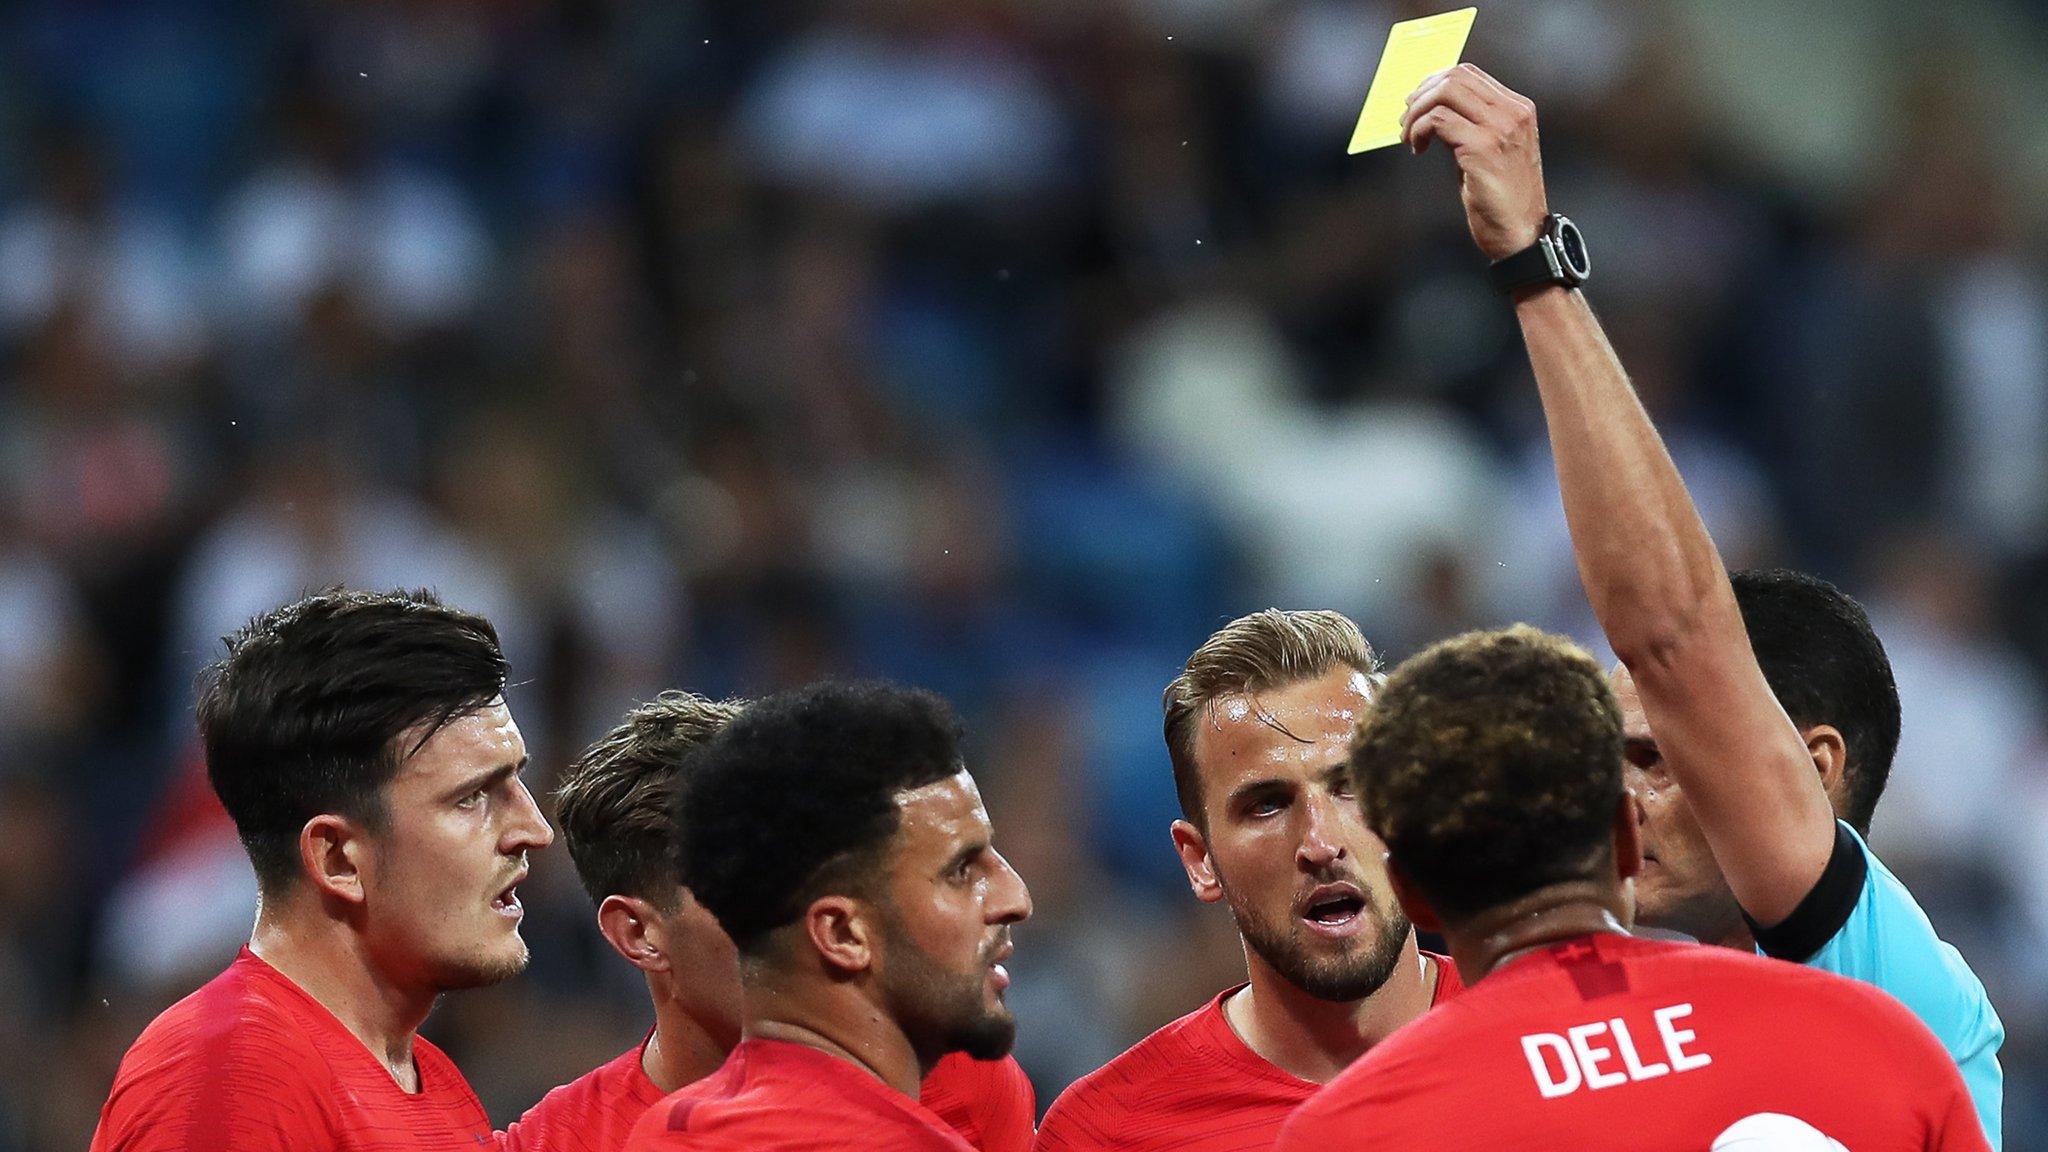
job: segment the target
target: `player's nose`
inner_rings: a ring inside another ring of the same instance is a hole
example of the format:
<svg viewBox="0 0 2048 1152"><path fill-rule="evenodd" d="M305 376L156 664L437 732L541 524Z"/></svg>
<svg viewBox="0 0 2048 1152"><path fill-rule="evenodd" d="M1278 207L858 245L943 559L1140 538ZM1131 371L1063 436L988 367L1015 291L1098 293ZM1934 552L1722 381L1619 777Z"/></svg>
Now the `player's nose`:
<svg viewBox="0 0 2048 1152"><path fill-rule="evenodd" d="M1337 815L1334 798L1320 797L1310 799L1305 806L1305 821L1297 855L1298 861L1303 867L1312 869L1326 866L1343 858L1346 851L1337 831Z"/></svg>
<svg viewBox="0 0 2048 1152"><path fill-rule="evenodd" d="M543 849L553 842L554 832L523 780L515 780L514 811L507 829L504 850L509 853Z"/></svg>
<svg viewBox="0 0 2048 1152"><path fill-rule="evenodd" d="M1021 876L998 851L994 854L996 866L992 873L987 906L987 918L991 923L1008 924L1024 921L1032 914L1033 904L1027 885Z"/></svg>

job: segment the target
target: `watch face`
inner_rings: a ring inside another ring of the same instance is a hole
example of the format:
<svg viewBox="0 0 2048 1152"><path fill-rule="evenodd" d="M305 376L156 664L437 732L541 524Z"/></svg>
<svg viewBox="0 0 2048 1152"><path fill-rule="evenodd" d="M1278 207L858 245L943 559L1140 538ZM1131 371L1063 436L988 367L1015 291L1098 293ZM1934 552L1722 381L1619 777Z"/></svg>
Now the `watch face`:
<svg viewBox="0 0 2048 1152"><path fill-rule="evenodd" d="M1556 243L1566 267L1576 280L1584 281L1590 273L1590 262L1581 231L1568 219L1558 217L1555 228Z"/></svg>

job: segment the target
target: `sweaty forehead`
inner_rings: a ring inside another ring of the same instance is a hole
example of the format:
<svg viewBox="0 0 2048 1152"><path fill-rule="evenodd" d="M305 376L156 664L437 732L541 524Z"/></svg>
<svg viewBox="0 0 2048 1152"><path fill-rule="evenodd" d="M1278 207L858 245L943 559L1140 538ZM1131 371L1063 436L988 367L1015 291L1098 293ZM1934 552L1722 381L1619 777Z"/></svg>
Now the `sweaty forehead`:
<svg viewBox="0 0 2048 1152"><path fill-rule="evenodd" d="M1342 760L1359 717L1370 706L1373 688L1366 675L1347 668L1279 688L1220 697L1198 717L1192 752L1206 783L1216 786L1247 772L1285 768L1316 771Z"/></svg>
<svg viewBox="0 0 2048 1152"><path fill-rule="evenodd" d="M521 732L502 699L446 723L402 764L398 779L436 780L519 763L527 756ZM418 735L410 732L400 736L401 749L409 752Z"/></svg>
<svg viewBox="0 0 2048 1152"><path fill-rule="evenodd" d="M899 835L907 851L930 849L951 851L950 846L977 837L987 837L990 825L977 785L965 768L948 777L897 794L896 802L900 817Z"/></svg>

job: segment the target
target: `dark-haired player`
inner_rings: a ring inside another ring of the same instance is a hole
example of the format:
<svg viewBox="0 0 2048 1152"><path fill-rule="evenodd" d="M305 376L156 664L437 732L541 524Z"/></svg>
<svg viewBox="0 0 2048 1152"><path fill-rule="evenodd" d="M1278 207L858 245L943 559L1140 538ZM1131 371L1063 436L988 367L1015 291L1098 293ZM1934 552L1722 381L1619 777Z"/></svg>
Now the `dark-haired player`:
<svg viewBox="0 0 2048 1152"><path fill-rule="evenodd" d="M227 640L228 655L210 671L197 710L210 779L253 862L262 894L250 943L224 973L157 1017L122 1060L93 1141L95 1151L426 1150L471 1152L493 1139L486 1113L450 1059L415 1033L439 995L508 979L527 965L516 886L527 874L527 852L547 846L553 834L520 778L527 751L501 695L508 670L489 622L442 605L427 593L330 591L261 615Z"/></svg>
<svg viewBox="0 0 2048 1152"><path fill-rule="evenodd" d="M739 961L732 943L708 911L677 882L672 861L670 797L689 752L722 729L744 705L672 691L632 710L621 724L585 750L569 770L557 792L557 822L585 889L597 907L599 928L612 948L645 973L656 1022L643 1042L591 1073L550 1093L505 1134L509 1152L616 1152L639 1117L666 1094L715 1072L740 1039L742 1019ZM921 1102L982 1152L1025 1152L1031 1142L1036 1109L1032 1085L1013 1057L981 1062L957 1052L941 1059L921 1085Z"/></svg>
<svg viewBox="0 0 2048 1152"><path fill-rule="evenodd" d="M1419 952L1412 927L1397 905L1381 862L1383 847L1361 821L1344 773L1345 750L1358 716L1369 707L1378 664L1355 624L1337 612L1264 610L1231 622L1199 647L1165 693L1165 737L1185 818L1172 826L1173 838L1197 898L1229 905L1243 941L1249 979L1153 1034L1065 1091L1047 1114L1036 1146L1043 1151L1186 1149L1207 1152L1268 1148L1289 1113L1372 1045L1459 990L1458 974L1447 958Z"/></svg>
<svg viewBox="0 0 2048 1152"><path fill-rule="evenodd" d="M1409 104L1408 138L1419 150L1440 141L1456 155L1471 234L1502 273L1529 267L1530 277L1507 275L1544 408L1578 565L1591 604L1626 673L1616 686L1634 718L1630 754L1642 790L1649 861L1642 887L1656 922L1685 927L1707 941L1743 945L1751 934L1764 952L1876 983L1920 1015L1961 1067L1993 1145L1999 1143L2002 1076L1995 1056L2004 1031L1979 982L1955 949L1940 940L1912 896L1875 857L1859 835L1882 789L1898 734L1897 701L1888 664L1860 609L1826 584L1783 574L1750 574L1733 586L1674 466L1576 283L1577 269L1527 256L1575 237L1547 213L1533 105L1468 64L1425 81Z"/></svg>
<svg viewBox="0 0 2048 1152"><path fill-rule="evenodd" d="M920 1081L949 1053L993 1060L1009 1052L1016 1024L1003 1001L1011 927L1031 913L1026 886L997 851L975 782L961 760L959 721L930 693L881 684L826 683L769 697L749 706L695 754L677 788L678 877L723 927L739 953L746 1008L740 1043L716 1072L663 1099L635 1125L626 1149L818 1149L963 1150L971 1147L918 1099Z"/></svg>
<svg viewBox="0 0 2048 1152"><path fill-rule="evenodd" d="M1418 1148L1630 1152L1847 1148L1862 1152L1987 1149L1961 1074L1933 1035L1896 1000L1861 982L1732 950L1631 938L1631 880L1641 869L1634 802L1624 789L1620 711L1597 663L1568 641L1521 626L1444 641L1398 668L1359 727L1350 763L1363 816L1387 846L1389 871L1404 908L1420 926L1442 930L1471 988L1372 1049L1287 1121L1276 1152Z"/></svg>

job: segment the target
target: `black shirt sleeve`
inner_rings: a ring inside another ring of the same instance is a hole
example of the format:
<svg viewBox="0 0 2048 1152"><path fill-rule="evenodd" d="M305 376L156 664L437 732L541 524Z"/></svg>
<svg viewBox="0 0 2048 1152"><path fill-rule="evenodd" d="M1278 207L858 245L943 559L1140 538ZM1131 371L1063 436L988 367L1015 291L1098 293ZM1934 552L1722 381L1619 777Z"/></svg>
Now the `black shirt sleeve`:
<svg viewBox="0 0 2048 1152"><path fill-rule="evenodd" d="M1761 950L1769 956L1802 964L1813 956L1843 928L1860 898L1868 872L1867 857L1848 827L1838 820L1832 855L1820 878L1789 916L1775 926L1764 927L1744 912L1744 916Z"/></svg>

